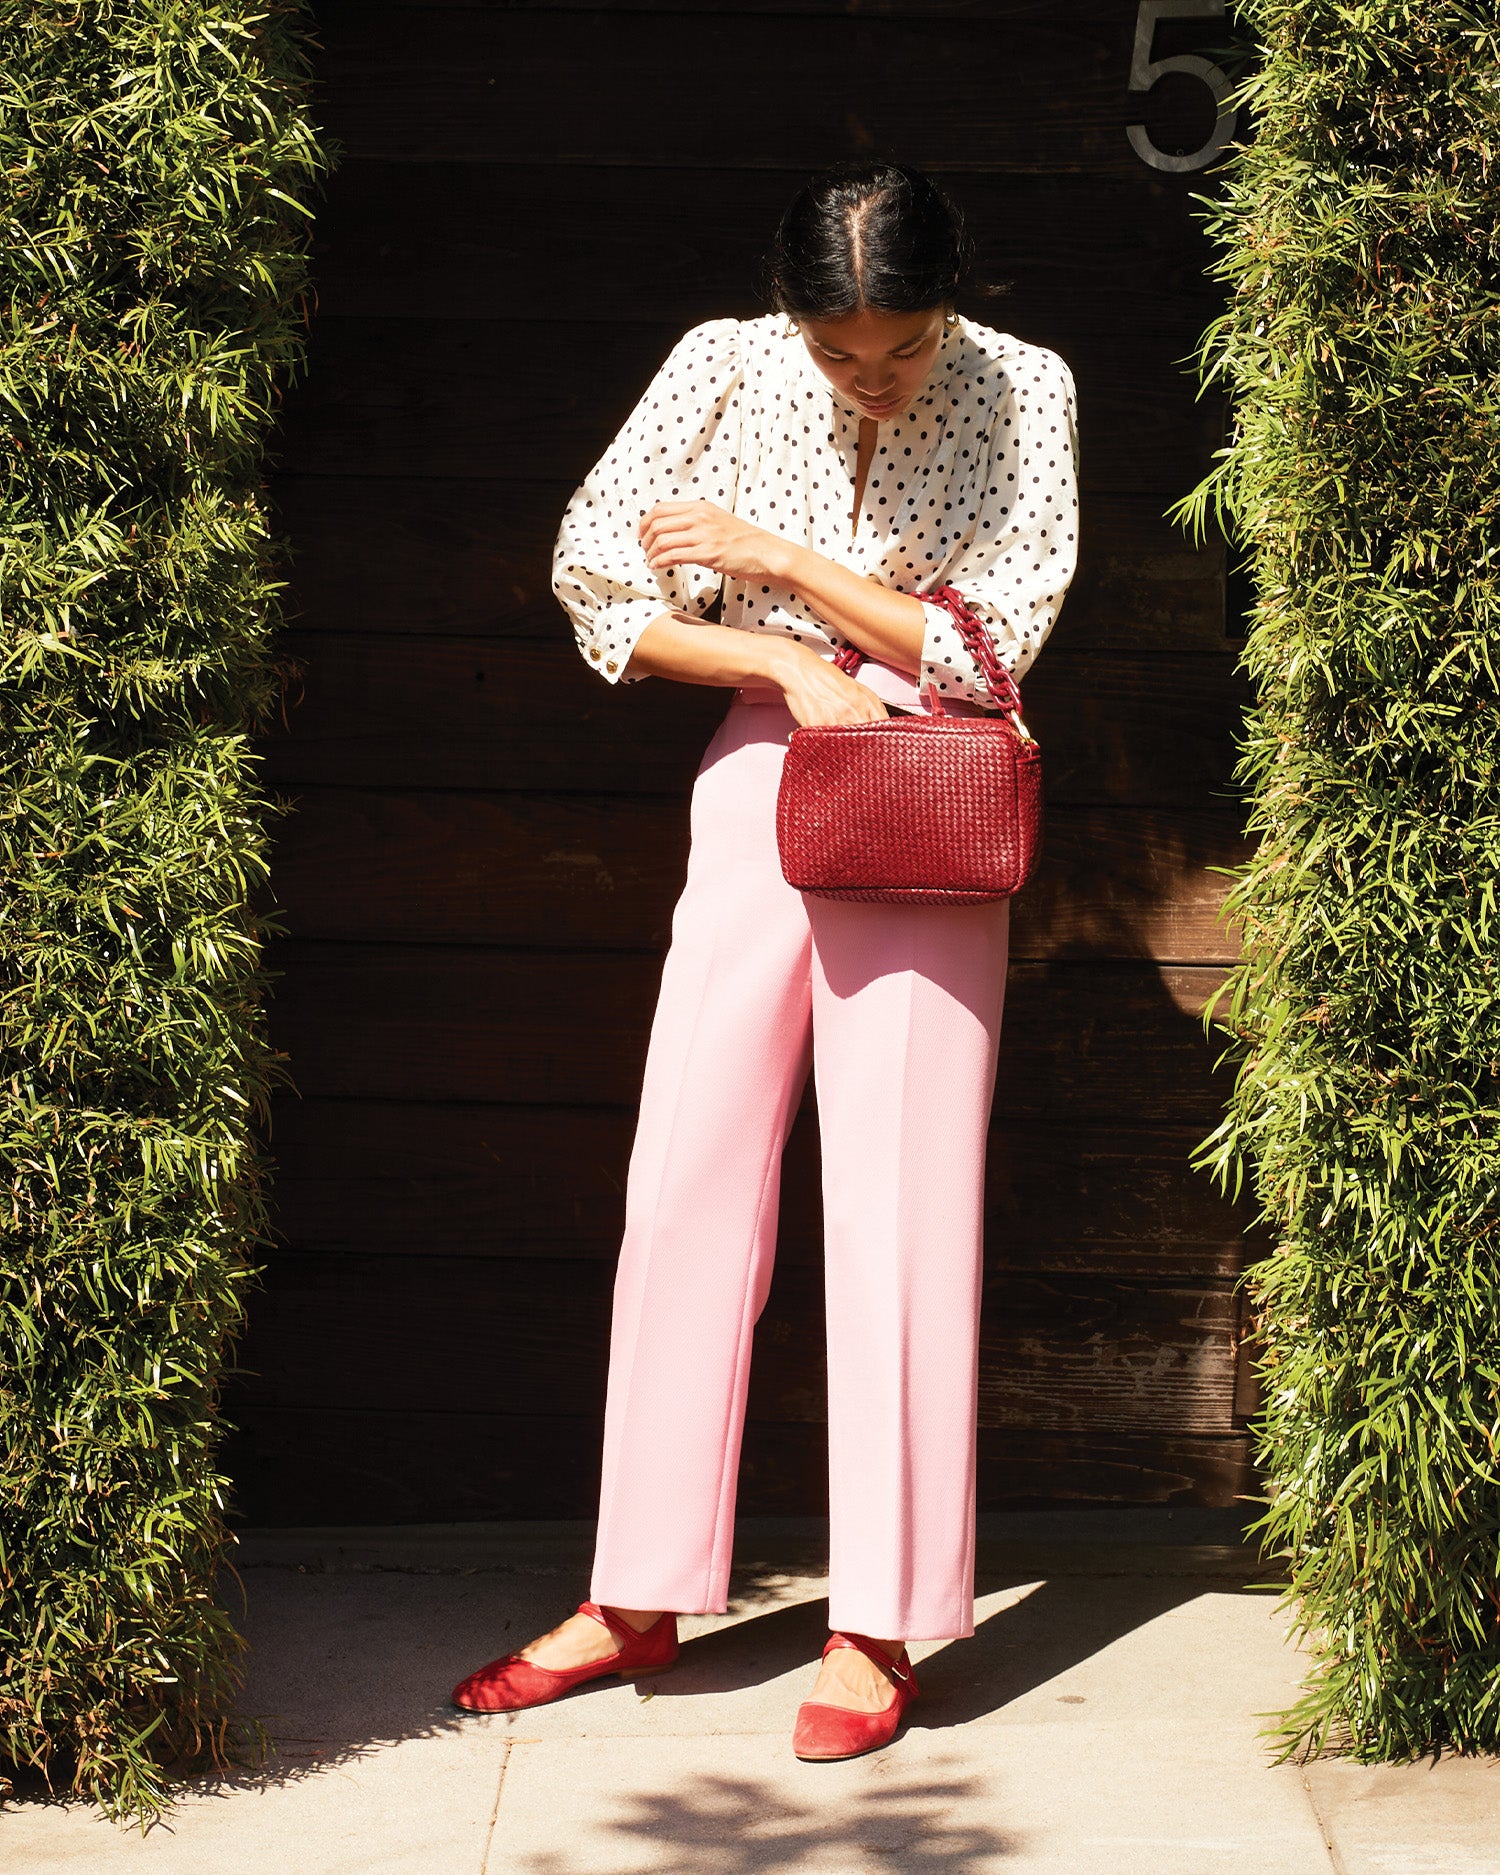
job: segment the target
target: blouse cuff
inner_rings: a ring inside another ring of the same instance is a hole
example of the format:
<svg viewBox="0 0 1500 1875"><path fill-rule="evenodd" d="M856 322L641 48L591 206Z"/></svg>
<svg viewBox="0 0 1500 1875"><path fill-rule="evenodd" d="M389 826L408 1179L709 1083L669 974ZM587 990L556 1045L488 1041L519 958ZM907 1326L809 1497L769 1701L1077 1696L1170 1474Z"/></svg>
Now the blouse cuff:
<svg viewBox="0 0 1500 1875"><path fill-rule="evenodd" d="M621 600L598 609L587 626L580 624L574 627L580 650L591 666L612 683L640 681L642 673L626 675L626 667L641 635L650 623L673 608L665 599Z"/></svg>
<svg viewBox="0 0 1500 1875"><path fill-rule="evenodd" d="M929 683L936 683L941 694L974 702L986 708L1000 708L1001 702L992 696L950 612L942 606L923 600L925 628L921 654L922 663L920 685L924 690ZM1015 647L1000 637L995 643L999 662L1008 669L1014 669Z"/></svg>

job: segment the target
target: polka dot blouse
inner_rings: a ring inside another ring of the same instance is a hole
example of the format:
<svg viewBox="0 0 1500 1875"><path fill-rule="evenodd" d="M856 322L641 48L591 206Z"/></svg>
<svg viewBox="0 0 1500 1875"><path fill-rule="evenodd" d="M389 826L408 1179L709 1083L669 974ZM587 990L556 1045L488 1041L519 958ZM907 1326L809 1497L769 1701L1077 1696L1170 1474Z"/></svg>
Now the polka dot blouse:
<svg viewBox="0 0 1500 1875"><path fill-rule="evenodd" d="M795 591L756 580L739 582L694 565L651 571L636 533L639 518L656 500L706 499L897 590L916 594L947 583L961 592L989 623L1001 660L1018 679L1031 664L1055 620L1077 563L1076 394L1070 370L1056 353L966 320L946 332L926 380L908 408L881 422L857 528L850 530L861 412L831 386L780 314L750 320L718 319L698 325L678 342L611 445L567 505L556 546L553 583L585 658L610 681L633 681L626 664L644 627L670 609L704 617L722 598L719 621L734 628L786 634L830 655L844 642ZM927 604L920 681L985 707L993 702L947 611Z"/></svg>

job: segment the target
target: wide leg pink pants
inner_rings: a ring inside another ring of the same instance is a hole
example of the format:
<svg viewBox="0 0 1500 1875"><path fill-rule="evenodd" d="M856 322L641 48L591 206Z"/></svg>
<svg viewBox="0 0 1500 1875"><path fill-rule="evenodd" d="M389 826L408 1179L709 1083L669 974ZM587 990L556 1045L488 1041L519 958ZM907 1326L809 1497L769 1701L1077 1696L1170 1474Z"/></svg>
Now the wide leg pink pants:
<svg viewBox="0 0 1500 1875"><path fill-rule="evenodd" d="M831 1626L890 1639L954 1638L973 1633L975 1458L984 1152L1004 994L1009 906L919 907L817 900L788 887L779 869L773 818L791 716L781 702L739 697L706 752L693 793L688 878L676 911L650 1043L628 1183L625 1232L615 1289L593 1598L608 1605L705 1613L726 1609L737 1477L754 1325L767 1297L775 1249L781 1153L811 1062L814 1066L823 1156L828 1356Z"/></svg>

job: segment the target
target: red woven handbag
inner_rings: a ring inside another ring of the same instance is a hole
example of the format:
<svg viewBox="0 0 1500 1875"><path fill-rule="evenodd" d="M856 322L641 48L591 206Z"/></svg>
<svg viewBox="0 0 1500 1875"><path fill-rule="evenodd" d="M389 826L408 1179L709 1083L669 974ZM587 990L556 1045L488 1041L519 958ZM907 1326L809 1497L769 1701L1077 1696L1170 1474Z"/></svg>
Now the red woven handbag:
<svg viewBox="0 0 1500 1875"><path fill-rule="evenodd" d="M790 885L815 896L863 901L947 905L979 903L1013 896L1030 878L1040 844L1042 805L1040 750L1021 719L1019 691L998 657L985 622L953 588L943 587L921 596L949 610L1002 713L996 717L947 715L933 690L933 714L846 725L799 727L791 736L778 793L777 832L782 871ZM864 657L847 645L834 661L852 676Z"/></svg>

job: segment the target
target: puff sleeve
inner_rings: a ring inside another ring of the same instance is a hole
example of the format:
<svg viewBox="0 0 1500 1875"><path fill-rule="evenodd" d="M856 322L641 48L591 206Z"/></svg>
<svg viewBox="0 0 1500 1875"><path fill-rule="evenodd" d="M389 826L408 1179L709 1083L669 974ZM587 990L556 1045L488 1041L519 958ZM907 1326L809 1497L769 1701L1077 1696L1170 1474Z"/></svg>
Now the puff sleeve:
<svg viewBox="0 0 1500 1875"><path fill-rule="evenodd" d="M1071 372L1060 356L1039 347L1028 347L1008 371L1008 392L994 413L989 463L969 536L933 583L953 586L989 624L1001 662L1018 681L1035 658L1056 619L1077 564L1078 522L1076 392ZM920 681L987 707L995 704L948 611L928 603Z"/></svg>
<svg viewBox="0 0 1500 1875"><path fill-rule="evenodd" d="M738 320L718 318L693 328L676 344L609 447L568 502L555 546L552 589L570 618L581 655L610 682L639 680L625 672L637 639L650 621L673 609L703 616L720 594L721 575L692 564L653 572L648 566L636 528L641 517L656 501L705 499L732 510L740 458L742 367Z"/></svg>

